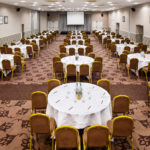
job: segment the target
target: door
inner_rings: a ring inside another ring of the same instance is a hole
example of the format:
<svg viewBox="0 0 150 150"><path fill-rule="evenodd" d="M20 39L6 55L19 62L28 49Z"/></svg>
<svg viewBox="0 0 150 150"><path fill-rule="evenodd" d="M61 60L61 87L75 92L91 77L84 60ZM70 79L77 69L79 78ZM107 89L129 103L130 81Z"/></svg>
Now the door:
<svg viewBox="0 0 150 150"><path fill-rule="evenodd" d="M116 23L116 33L119 34L120 26L120 24L118 23Z"/></svg>
<svg viewBox="0 0 150 150"><path fill-rule="evenodd" d="M136 25L136 42L139 42L137 43L142 42L143 42L143 34L144 30L142 25Z"/></svg>
<svg viewBox="0 0 150 150"><path fill-rule="evenodd" d="M24 38L24 24L22 24L21 27L21 32L22 36L20 37Z"/></svg>

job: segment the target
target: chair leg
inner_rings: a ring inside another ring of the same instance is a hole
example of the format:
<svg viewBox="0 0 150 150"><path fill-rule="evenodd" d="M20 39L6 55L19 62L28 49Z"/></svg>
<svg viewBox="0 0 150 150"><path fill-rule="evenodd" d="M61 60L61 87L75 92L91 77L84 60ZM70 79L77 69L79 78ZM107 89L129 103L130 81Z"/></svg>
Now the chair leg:
<svg viewBox="0 0 150 150"><path fill-rule="evenodd" d="M134 150L133 139L132 137L131 139L131 144L132 150Z"/></svg>
<svg viewBox="0 0 150 150"><path fill-rule="evenodd" d="M1 80L3 80L3 71L1 71Z"/></svg>
<svg viewBox="0 0 150 150"><path fill-rule="evenodd" d="M14 70L12 70L11 81L13 78Z"/></svg>
<svg viewBox="0 0 150 150"><path fill-rule="evenodd" d="M147 72L145 72L146 80L148 82Z"/></svg>
<svg viewBox="0 0 150 150"><path fill-rule="evenodd" d="M32 150L32 136L30 134L30 150Z"/></svg>
<svg viewBox="0 0 150 150"><path fill-rule="evenodd" d="M128 76L130 78L129 68L127 68Z"/></svg>

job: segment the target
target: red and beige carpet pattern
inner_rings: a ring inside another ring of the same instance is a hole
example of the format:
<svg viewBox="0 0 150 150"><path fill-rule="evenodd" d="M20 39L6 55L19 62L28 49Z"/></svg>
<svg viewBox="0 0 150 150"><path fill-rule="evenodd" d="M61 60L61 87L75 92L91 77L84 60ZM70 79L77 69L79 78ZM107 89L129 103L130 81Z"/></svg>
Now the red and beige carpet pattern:
<svg viewBox="0 0 150 150"><path fill-rule="evenodd" d="M57 56L59 52L59 45L62 43L65 36L61 35L52 43L51 43L47 49L42 49L40 52L40 56L33 59L29 59L26 61L27 65L26 68L22 74L17 72L15 75L13 80L10 80L10 76L4 78L4 81L0 81L0 150L4 150L8 149L13 150L28 150L29 148L30 126L29 119L31 111L30 112L31 107L30 94L34 91L41 90L47 92L47 88L46 84L47 80L52 78L52 60L53 56ZM150 107L146 106L145 101L147 100L146 91L146 84L145 77L141 77L138 79L132 72L130 80L127 76L127 72L122 69L117 71L117 58L113 57L108 57L105 49L98 42L93 36L89 36L91 40L91 44L93 44L94 50L97 56L103 56L103 78L109 79L111 82L111 94L112 100L115 95L121 94L125 94L130 96L131 101L130 110L130 114L134 119L134 130L133 134L134 144L134 150L150 150ZM127 150L131 149L130 142L123 139L115 139L115 142L112 142L112 150ZM49 150L49 143L48 139L44 140L46 138L41 138L38 144L35 140L35 144L34 150ZM98 79L94 79L95 84ZM61 77L58 78L61 79Z"/></svg>

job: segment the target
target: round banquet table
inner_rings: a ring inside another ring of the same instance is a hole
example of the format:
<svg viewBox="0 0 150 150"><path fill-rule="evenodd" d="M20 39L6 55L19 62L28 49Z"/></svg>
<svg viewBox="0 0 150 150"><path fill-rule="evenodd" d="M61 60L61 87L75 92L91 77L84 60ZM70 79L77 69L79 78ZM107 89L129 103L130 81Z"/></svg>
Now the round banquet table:
<svg viewBox="0 0 150 150"><path fill-rule="evenodd" d="M31 45L23 44L19 44L21 45L16 45L10 46L8 47L12 48L12 49L14 53L15 48L20 48L22 54L23 53L24 54L24 58L28 58L29 56L28 57L26 47L28 46L33 47Z"/></svg>
<svg viewBox="0 0 150 150"><path fill-rule="evenodd" d="M129 54L127 58L127 64L130 64L130 59L135 58L137 58L139 60L138 65L138 70L139 70L144 67L147 66L148 66L148 64L150 61L150 54L149 54L135 53L133 54Z"/></svg>
<svg viewBox="0 0 150 150"><path fill-rule="evenodd" d="M83 41L83 45L85 42L85 40L83 39L70 39L70 43L72 46L72 41L76 40L76 42L79 46L79 40ZM75 45L76 45L76 44L75 43Z"/></svg>
<svg viewBox="0 0 150 150"><path fill-rule="evenodd" d="M85 50L87 46L83 45L67 45L66 47L65 45L67 53L69 54L69 48L75 48L75 53L78 54L78 48L83 48L84 50L84 54L85 52Z"/></svg>
<svg viewBox="0 0 150 150"><path fill-rule="evenodd" d="M78 73L79 71L79 66L82 64L88 64L89 66L89 72L91 70L92 64L94 61L94 59L90 57L86 56L79 56L78 60L75 59L75 56L69 56L62 58L61 61L63 64L65 71L66 73L66 69L68 64L72 64L76 65L76 69Z"/></svg>
<svg viewBox="0 0 150 150"><path fill-rule="evenodd" d="M125 46L129 46L130 48L130 52L134 52L134 47L136 47L136 45L134 44L116 44L116 50L119 56L121 55L124 50Z"/></svg>
<svg viewBox="0 0 150 150"><path fill-rule="evenodd" d="M48 102L46 112L46 114L55 119L57 126L58 127L64 125L68 125L73 126L79 129L82 129L88 126L99 124L104 125L106 125L108 120L112 119L112 118L111 98L107 91L100 87L96 85L88 83L81 83L82 91L82 96L80 100L78 100L75 93L76 89L76 84L78 83L68 83L59 86L53 89L48 95Z"/></svg>

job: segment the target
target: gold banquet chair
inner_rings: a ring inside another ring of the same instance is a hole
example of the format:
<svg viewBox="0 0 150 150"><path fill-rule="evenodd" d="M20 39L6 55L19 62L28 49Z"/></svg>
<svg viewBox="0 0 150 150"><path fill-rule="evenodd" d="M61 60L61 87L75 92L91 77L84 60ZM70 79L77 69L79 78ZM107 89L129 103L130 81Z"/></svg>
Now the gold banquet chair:
<svg viewBox="0 0 150 150"><path fill-rule="evenodd" d="M78 130L74 127L70 126L62 126L57 128L56 127L55 134L55 139L56 137L55 144L55 150L64 149L76 149L80 150L81 149L80 138Z"/></svg>
<svg viewBox="0 0 150 150"><path fill-rule="evenodd" d="M128 77L130 77L129 69L130 70L131 69L135 70L135 73L137 70L138 75L138 79L139 77L138 64L138 59L134 58L133 58L131 59L130 60L130 64L128 64L127 63L126 68L128 72Z"/></svg>
<svg viewBox="0 0 150 150"><path fill-rule="evenodd" d="M120 64L124 64L126 67L127 61L127 54L122 53L119 57L119 60L117 62L117 68L120 69Z"/></svg>
<svg viewBox="0 0 150 150"><path fill-rule="evenodd" d="M94 125L90 127L84 129L83 140L83 149L86 150L90 148L104 148L104 147L108 150L112 149L111 148L110 136L109 129L107 126L101 125Z"/></svg>
<svg viewBox="0 0 150 150"><path fill-rule="evenodd" d="M97 56L95 57L95 61L97 61L101 62L102 65L103 63L103 57Z"/></svg>
<svg viewBox="0 0 150 150"><path fill-rule="evenodd" d="M88 57L90 57L94 59L95 59L95 53L91 53L93 52L89 53L88 52Z"/></svg>
<svg viewBox="0 0 150 150"><path fill-rule="evenodd" d="M59 57L62 58L67 56L67 53L59 53Z"/></svg>
<svg viewBox="0 0 150 150"><path fill-rule="evenodd" d="M37 141L39 141L38 135L41 134L45 134L47 135L48 133L49 137L49 142L52 137L52 148L53 150L54 140L54 136L55 124L55 120L47 115L45 114L39 113L35 113L37 114L31 114L30 119L29 117L31 128L30 143L30 150L32 150L32 146L34 150L34 145L32 145L32 140L34 136L35 133Z"/></svg>
<svg viewBox="0 0 150 150"><path fill-rule="evenodd" d="M14 55L14 65L15 63L16 67L20 67L21 65L21 72L23 72L23 69L25 65L26 67L26 62L21 58L22 57L18 55Z"/></svg>
<svg viewBox="0 0 150 150"><path fill-rule="evenodd" d="M97 86L99 86L103 88L110 94L110 81L106 79L101 79L97 81Z"/></svg>
<svg viewBox="0 0 150 150"><path fill-rule="evenodd" d="M3 81L3 71L6 71L6 75L8 70L9 71L13 72L12 73L11 76L11 80L13 79L13 75L15 70L16 70L16 67L15 66L11 66L11 64L10 60L5 59L3 60L2 61L2 71L1 78Z"/></svg>
<svg viewBox="0 0 150 150"><path fill-rule="evenodd" d="M31 46L27 46L26 49L27 54L30 58L31 55L33 59L35 54L35 53L32 48Z"/></svg>
<svg viewBox="0 0 150 150"><path fill-rule="evenodd" d="M118 113L116 114L120 113L125 114L129 114L129 108L130 100L129 96L123 95L117 95L119 96L115 96L113 99L113 113Z"/></svg>
<svg viewBox="0 0 150 150"><path fill-rule="evenodd" d="M150 62L147 64L149 65L143 68L142 69L142 70L145 74L147 83L148 81L148 76L147 75L149 71L150 73Z"/></svg>
<svg viewBox="0 0 150 150"><path fill-rule="evenodd" d="M47 94L45 92L39 91L34 91L36 92L32 92L31 97L31 104L32 104L31 108L32 106L31 113L37 113L38 110L38 112L44 109L45 110L46 110L47 104Z"/></svg>
<svg viewBox="0 0 150 150"><path fill-rule="evenodd" d="M77 80L77 76L76 65L72 64L68 64L67 66L67 70L65 80L66 83L68 80L68 76L75 76L76 78L76 83L78 79Z"/></svg>
<svg viewBox="0 0 150 150"><path fill-rule="evenodd" d="M120 117L116 117L112 120L110 120L107 122L107 126L109 127L111 135L111 138L116 137L123 137L127 138L129 137L131 141L131 144L132 150L134 150L133 145L133 139L132 134L133 130L134 122L132 118L128 116L118 116Z"/></svg>
<svg viewBox="0 0 150 150"><path fill-rule="evenodd" d="M102 63L98 61L94 61L92 64L91 75L91 82L92 84L92 80L93 74L95 74L99 73L99 77L102 78Z"/></svg>
<svg viewBox="0 0 150 150"><path fill-rule="evenodd" d="M75 48L69 48L69 54L70 56L75 55Z"/></svg>
<svg viewBox="0 0 150 150"><path fill-rule="evenodd" d="M81 66L80 64L79 75L78 81L80 82L81 75L82 76L88 76L89 78L89 82L91 82L90 74L89 69L89 65L85 64L82 64Z"/></svg>
<svg viewBox="0 0 150 150"><path fill-rule="evenodd" d="M52 89L53 89L58 86L61 85L61 81L57 79L51 79L47 81L48 94Z"/></svg>
<svg viewBox="0 0 150 150"><path fill-rule="evenodd" d="M78 54L82 56L84 56L84 48L78 48Z"/></svg>

